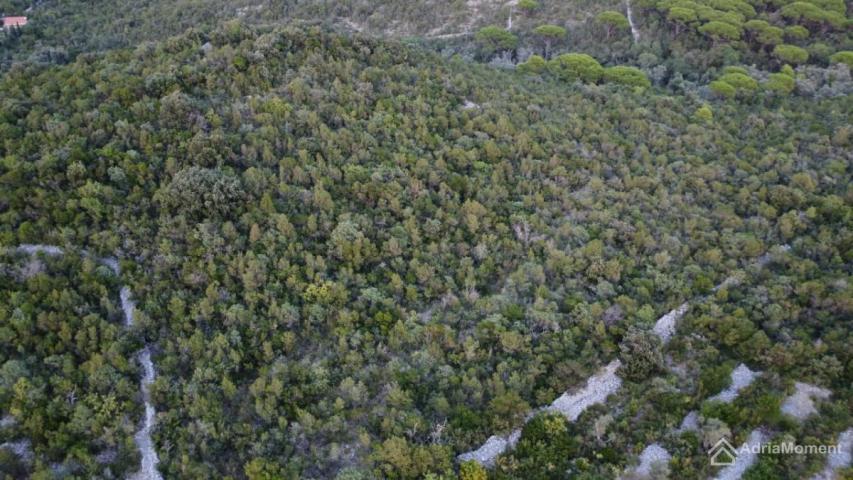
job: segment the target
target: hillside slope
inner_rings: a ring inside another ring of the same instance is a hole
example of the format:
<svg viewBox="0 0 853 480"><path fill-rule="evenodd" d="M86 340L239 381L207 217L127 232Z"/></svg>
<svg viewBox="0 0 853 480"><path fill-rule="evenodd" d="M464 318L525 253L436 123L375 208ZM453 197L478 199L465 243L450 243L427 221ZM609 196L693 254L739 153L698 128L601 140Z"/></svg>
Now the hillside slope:
<svg viewBox="0 0 853 480"><path fill-rule="evenodd" d="M785 375L811 373L837 392L832 425L815 434L827 437L849 418L850 307L851 132L849 99L756 98L751 104L721 103L709 107L697 98L614 85L572 84L451 60L391 41L342 36L314 28L258 29L230 23L205 34L194 31L157 43L79 57L65 66L18 65L0 79L0 241L4 245L47 241L119 254L139 305L138 334L151 344L159 376L150 389L158 414L153 436L164 478L420 478L429 473L455 475L455 456L476 447L492 434L518 428L533 407L551 402L614 358L624 359L627 396L614 399L616 421L592 429L596 409L571 429L539 420L522 434L522 447L493 474L499 478L553 478L540 469L555 457L589 478L608 477L629 466L628 451L652 440L690 401L646 387L660 371L644 367L643 339L655 318L716 285L778 244L793 243L790 283L802 283L792 304L772 308L772 321L745 323L739 310L725 316L718 308L752 307L766 293L732 292L732 307L707 307L721 325L703 317L688 320L707 330L698 352L677 341L674 352L714 366L713 350ZM41 460L27 467L33 475L64 459L76 439L59 439L48 449L36 409L15 408ZM72 466L80 476L102 475L106 467L78 448ZM5 369L0 389L0 410L7 412L17 372ZM752 427L757 418L706 409L742 431ZM809 308L817 324L807 334L796 328L803 311L792 305ZM577 437L600 431L603 447L576 447ZM686 439L684 449L697 459L702 448Z"/></svg>

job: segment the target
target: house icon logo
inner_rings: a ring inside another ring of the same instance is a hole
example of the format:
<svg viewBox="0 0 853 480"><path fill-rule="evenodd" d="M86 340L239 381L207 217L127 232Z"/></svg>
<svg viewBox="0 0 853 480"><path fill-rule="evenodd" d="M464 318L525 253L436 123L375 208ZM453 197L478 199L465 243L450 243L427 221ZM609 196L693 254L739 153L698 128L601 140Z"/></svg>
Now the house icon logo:
<svg viewBox="0 0 853 480"><path fill-rule="evenodd" d="M721 437L712 448L707 451L710 458L710 464L713 466L726 466L731 465L734 463L737 456L737 450L729 443L725 437Z"/></svg>

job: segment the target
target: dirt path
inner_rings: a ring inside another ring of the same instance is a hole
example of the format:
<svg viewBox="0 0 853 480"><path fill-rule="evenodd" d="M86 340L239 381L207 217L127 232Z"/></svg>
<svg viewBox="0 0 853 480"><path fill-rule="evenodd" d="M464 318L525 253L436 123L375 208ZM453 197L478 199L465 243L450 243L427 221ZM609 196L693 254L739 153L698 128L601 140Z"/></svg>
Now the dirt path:
<svg viewBox="0 0 853 480"><path fill-rule="evenodd" d="M633 38L635 43L640 41L640 33L636 26L633 15L631 0L626 0L626 5L627 17Z"/></svg>
<svg viewBox="0 0 853 480"><path fill-rule="evenodd" d="M129 478L133 480L164 480L156 467L159 461L150 433L154 423L156 412L150 398L149 388L155 377L155 372L150 353L150 345L146 344L139 354L139 359L143 369L143 376L140 383L145 412L144 420L140 429L134 436L142 457L140 470ZM132 298L132 292L128 286L123 285L120 290L120 301L125 320L125 327L130 328L134 322L135 304ZM56 256L64 254L64 250L60 247L50 245L32 244L24 244L17 247L16 251L30 255L42 254ZM98 258L83 249L83 255L91 257L110 268L116 276L120 276L120 267L117 259L113 257Z"/></svg>
<svg viewBox="0 0 853 480"><path fill-rule="evenodd" d="M621 379L615 374L621 364L618 359L612 361L595 375L589 378L584 388L572 394L567 391L543 410L561 412L573 423L589 406L606 401L607 397L621 389ZM499 455L515 445L520 431L516 430L506 436L492 435L480 448L459 455L457 459L461 462L474 460L486 466L491 466ZM741 364L732 373L732 383L729 388L718 394L713 399L729 402L738 396L739 391L749 385L760 374ZM690 306L690 302L686 302L659 318L652 330L666 344L675 332L677 322L686 314ZM768 252L757 259L753 266L760 268L765 266L772 260L774 252ZM713 290L738 284L742 278L738 275L732 275L725 280ZM779 250L786 252L791 248L784 244ZM661 453L653 449L649 455ZM694 302L705 297L700 295Z"/></svg>

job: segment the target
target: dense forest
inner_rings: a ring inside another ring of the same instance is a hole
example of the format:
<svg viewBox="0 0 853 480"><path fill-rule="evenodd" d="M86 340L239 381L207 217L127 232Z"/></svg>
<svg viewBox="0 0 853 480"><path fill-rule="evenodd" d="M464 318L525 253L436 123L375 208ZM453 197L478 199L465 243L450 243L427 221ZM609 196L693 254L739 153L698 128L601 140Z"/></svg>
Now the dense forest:
<svg viewBox="0 0 853 480"><path fill-rule="evenodd" d="M153 444L163 479L493 479L708 478L719 473L705 452L723 436L737 446L759 430L773 443L834 444L853 426L853 284L853 193L850 189L853 146L849 21L840 2L637 1L641 43L635 42L619 3L521 1L487 10L464 38L433 38L424 16L431 2L384 2L375 11L360 2L203 2L103 4L46 1L33 7L33 28L6 31L0 45L0 246L0 471L9 478L127 478L140 468L135 436L150 401L156 411ZM581 387L606 365L618 365L619 390L573 418L540 408ZM809 479L827 466L826 455L759 456L743 479ZM489 465L457 457L519 429L518 439ZM145 345L157 370L148 399L139 389L145 372L135 355ZM802 383L821 391L812 411L787 407ZM132 289L137 313L132 326L123 324L121 287ZM654 443L672 457L644 471L643 449ZM682 305L672 336L662 339L655 321ZM19 251L24 244L59 245L63 255ZM441 12L461 22L467 4L457 2ZM356 22L365 33L348 32L328 15ZM517 16L513 31L493 25L511 11ZM6 1L2 12L23 11L29 3ZM379 31L391 16L403 24L398 31ZM739 386L742 370L757 372L750 384ZM583 17L574 33L557 23ZM741 35L728 39L723 33L739 21ZM115 256L120 270L97 260ZM281 27L285 16L308 20Z"/></svg>

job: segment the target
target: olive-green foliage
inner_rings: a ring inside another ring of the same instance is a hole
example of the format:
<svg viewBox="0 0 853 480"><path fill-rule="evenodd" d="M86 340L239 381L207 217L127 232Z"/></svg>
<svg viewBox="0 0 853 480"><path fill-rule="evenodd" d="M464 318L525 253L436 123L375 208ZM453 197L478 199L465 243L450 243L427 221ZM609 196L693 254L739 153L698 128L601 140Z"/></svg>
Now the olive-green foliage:
<svg viewBox="0 0 853 480"><path fill-rule="evenodd" d="M831 26L835 28L841 28L846 23L845 14L846 7L840 11L836 10L826 10L811 2L797 1L784 5L780 11L782 16L788 19L797 20L812 24L823 24Z"/></svg>
<svg viewBox="0 0 853 480"><path fill-rule="evenodd" d="M718 78L718 80L729 84L736 88L739 91L751 91L757 89L758 85L757 81L746 74L736 71L732 72L726 73Z"/></svg>
<svg viewBox="0 0 853 480"><path fill-rule="evenodd" d="M709 365L701 370L699 377L699 388L698 393L703 399L714 395L720 392L729 386L731 382L731 373L736 366L731 362L727 362L719 365Z"/></svg>
<svg viewBox="0 0 853 480"><path fill-rule="evenodd" d="M692 9L683 7L675 6L669 9L667 17L670 21L682 24L688 24L697 21L698 17L696 11Z"/></svg>
<svg viewBox="0 0 853 480"><path fill-rule="evenodd" d="M830 61L833 63L842 63L848 65L849 67L853 67L853 51L841 51L837 52L830 57Z"/></svg>
<svg viewBox="0 0 853 480"><path fill-rule="evenodd" d="M524 12L528 13L532 12L537 9L541 5L535 0L519 0L518 7Z"/></svg>
<svg viewBox="0 0 853 480"><path fill-rule="evenodd" d="M620 375L629 380L637 382L645 379L654 373L660 371L663 367L663 357L661 351L661 339L656 335L647 331L632 328L619 345L622 363L620 370Z"/></svg>
<svg viewBox="0 0 853 480"><path fill-rule="evenodd" d="M592 57L586 54L574 53L563 54L549 61L548 66L549 70L555 75L561 79L569 82L578 80L583 82L594 83L601 79L604 73L604 69L599 62Z"/></svg>
<svg viewBox="0 0 853 480"><path fill-rule="evenodd" d="M566 32L565 28L555 25L540 25L533 30L533 33L540 36L544 38L548 38L553 40L557 40L565 36Z"/></svg>
<svg viewBox="0 0 853 480"><path fill-rule="evenodd" d="M64 462L72 449L78 476L85 478L103 477L108 469L115 475L123 476L137 469L133 434L143 415L143 408L138 399L137 368L133 358L133 347L120 310L118 280L108 267L91 258L70 250L66 255L35 257L4 252L0 257L0 410L11 424L0 428L1 440L28 441L35 461L49 471L47 464ZM38 473L31 463L14 458L0 459L4 474L18 473L18 478L30 478ZM107 465L95 461L97 454L114 453L116 460Z"/></svg>
<svg viewBox="0 0 853 480"><path fill-rule="evenodd" d="M799 64L804 63L809 59L809 54L805 49L792 45L782 44L776 46L773 50L773 55L781 61L790 64Z"/></svg>
<svg viewBox="0 0 853 480"><path fill-rule="evenodd" d="M603 79L605 83L615 83L632 86L643 87L649 87L651 84L645 73L641 70L635 67L625 66L616 66L612 67L609 67L604 70Z"/></svg>
<svg viewBox="0 0 853 480"><path fill-rule="evenodd" d="M554 472L561 472L566 471L573 457L577 455L579 448L576 441L572 437L566 417L559 413L550 412L538 414L523 426L520 438L516 447L510 454L515 461L507 462L513 466L512 474L518 478L551 478Z"/></svg>
<svg viewBox="0 0 853 480"><path fill-rule="evenodd" d="M203 168L193 166L177 172L169 183L158 195L163 207L171 211L182 212L197 218L214 218L226 215L234 208L235 204L245 199L246 195L243 190L239 179L220 170Z"/></svg>
<svg viewBox="0 0 853 480"><path fill-rule="evenodd" d="M708 104L704 104L698 108L694 114L694 118L699 121L703 123L707 123L713 121L713 112L711 108Z"/></svg>
<svg viewBox="0 0 853 480"><path fill-rule="evenodd" d="M40 307L27 307L27 297L4 296L0 306L0 350L3 381L0 410L36 412L14 431L60 433L32 440L43 460L19 476L37 478L68 453L85 465L70 474L76 478L108 477L91 459L101 445L122 445L112 475L120 477L139 464L130 438L139 417L137 371L125 352L136 350L142 338L151 343L158 376L150 392L159 416L153 438L164 478L335 478L453 477L456 455L521 426L530 409L547 404L619 355L626 332L687 300L695 304L663 351L689 370L727 360L748 362L770 379L718 414L737 421L729 431L740 434L766 418L775 428L829 442L849 424L847 363L851 312L847 265L850 223L847 156L852 140L845 98L780 97L764 103L720 102L709 123L690 124L703 101L695 95L534 79L508 71L442 57L397 42L339 35L310 28L251 28L232 23L210 31L193 31L153 44L80 57L64 66L19 65L0 77L0 243L54 242L123 257L123 281L133 285L140 320L133 330L116 334L115 280L93 281L100 269L62 267L57 273L82 272L65 290L81 292L82 302L39 277L13 282L18 267L3 265L2 289L39 291ZM536 426L492 473L498 478L552 478L571 473L608 479L627 468L628 452L663 437L703 400L687 383L662 370L624 388L568 425L562 416ZM786 383L805 380L833 389L833 397L803 426L789 426L772 418L777 376ZM211 211L196 210L207 189L185 206L176 178L193 186L190 170L240 188L226 209L216 200ZM679 478L713 477L696 435L680 436ZM78 406L88 392L115 396L118 408L95 397L91 416L83 410L69 423L69 387L76 386ZM763 269L748 267L761 255L782 242L793 248ZM820 459L804 466L786 462L787 478L806 478L821 468ZM7 380L24 377L36 386L16 400ZM744 275L738 287L709 291L735 269ZM94 331L76 315L101 317ZM693 32L691 42L710 43Z"/></svg>
<svg viewBox="0 0 853 480"><path fill-rule="evenodd" d="M723 74L734 74L749 75L748 71L746 68L737 66L729 65L731 66L726 66L723 70Z"/></svg>
<svg viewBox="0 0 853 480"><path fill-rule="evenodd" d="M720 80L717 80L710 83L709 86L712 92L718 96L729 99L734 98L737 93L737 91L735 87L728 83Z"/></svg>
<svg viewBox="0 0 853 480"><path fill-rule="evenodd" d="M485 53L489 55L500 52L513 49L517 46L518 42L517 36L510 32L502 28L495 26L488 26L481 29L476 33L475 37L481 48Z"/></svg>
<svg viewBox="0 0 853 480"><path fill-rule="evenodd" d="M719 21L711 21L698 28L699 32L719 40L733 41L740 39L742 32L741 28L730 23Z"/></svg>
<svg viewBox="0 0 853 480"><path fill-rule="evenodd" d="M485 468L479 463L474 460L460 463L459 480L487 480L488 474Z"/></svg>
<svg viewBox="0 0 853 480"><path fill-rule="evenodd" d="M809 30L802 26L798 25L792 25L784 28L784 36L788 39L793 41L797 41L804 40L809 38L810 34Z"/></svg>
<svg viewBox="0 0 853 480"><path fill-rule="evenodd" d="M673 40L684 47L698 50L705 46L694 33L700 33L714 44L728 42L728 53L749 58L751 63L768 63L771 68L773 56L768 47L779 45L786 41L796 44L812 35L819 38L826 45L838 45L850 40L849 32L840 33L849 22L846 16L846 6L844 2L811 0L805 1L770 1L748 2L737 0L649 0L661 21L672 24L675 36ZM822 49L823 54L814 56L813 63L823 63L830 53L827 49Z"/></svg>
<svg viewBox="0 0 853 480"><path fill-rule="evenodd" d="M544 72L547 68L548 63L546 61L542 56L536 55L531 55L526 61L519 64L517 68L519 72L526 73L531 73L540 74Z"/></svg>
<svg viewBox="0 0 853 480"><path fill-rule="evenodd" d="M540 25L533 30L533 33L540 38L544 45L545 53L546 58L548 56L552 46L553 45L565 38L566 34L565 28L555 25Z"/></svg>
<svg viewBox="0 0 853 480"><path fill-rule="evenodd" d="M630 25L626 17L622 13L611 10L607 10L598 14L595 18L596 22L600 24L605 28L608 39L616 32L621 30L623 31L628 29Z"/></svg>
<svg viewBox="0 0 853 480"><path fill-rule="evenodd" d="M745 23L744 27L755 39L758 43L765 45L774 45L782 43L785 31L779 27L770 25L767 21L755 19L757 20L751 20Z"/></svg>
<svg viewBox="0 0 853 480"><path fill-rule="evenodd" d="M764 84L764 87L769 90L781 94L790 94L796 88L796 83L793 76L783 73L772 73Z"/></svg>

